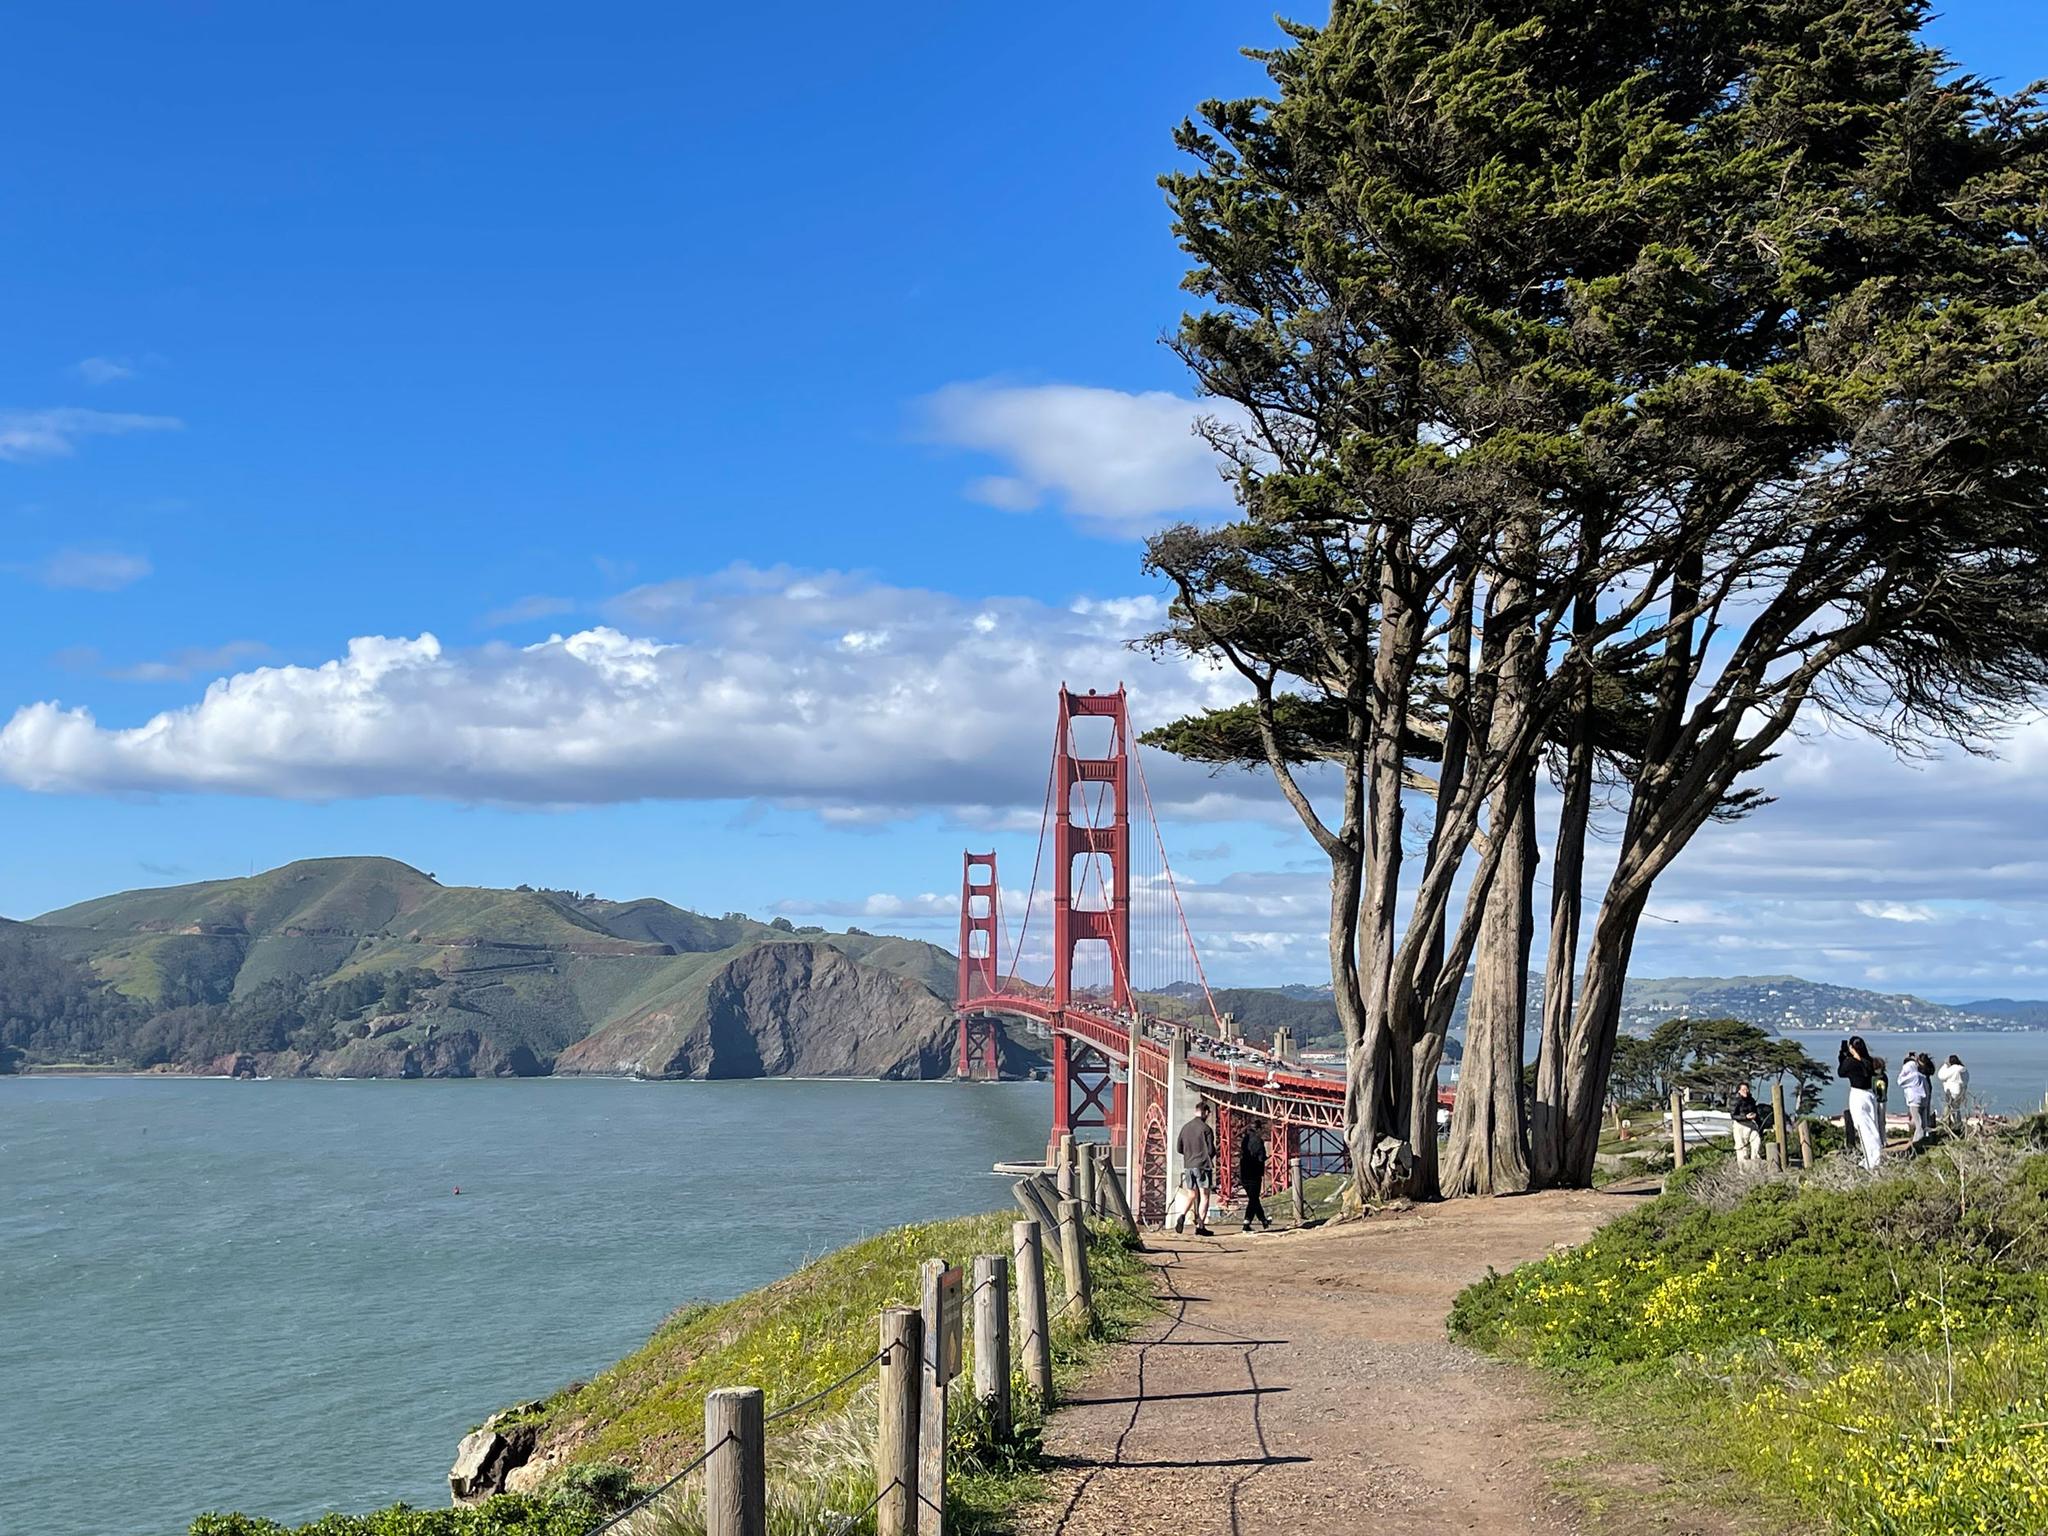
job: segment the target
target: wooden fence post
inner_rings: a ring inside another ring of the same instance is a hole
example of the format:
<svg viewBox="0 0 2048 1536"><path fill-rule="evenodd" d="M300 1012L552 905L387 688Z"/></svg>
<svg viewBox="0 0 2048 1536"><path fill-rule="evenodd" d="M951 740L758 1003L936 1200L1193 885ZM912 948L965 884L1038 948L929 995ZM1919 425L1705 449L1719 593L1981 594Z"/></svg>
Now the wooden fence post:
<svg viewBox="0 0 2048 1536"><path fill-rule="evenodd" d="M1097 1185L1098 1163L1094 1155L1092 1146L1084 1146L1079 1149L1084 1155L1079 1158L1076 1169L1076 1184L1075 1197L1083 1208L1084 1213L1091 1216L1097 1214Z"/></svg>
<svg viewBox="0 0 2048 1536"><path fill-rule="evenodd" d="M1673 1170L1684 1167L1685 1157L1685 1148L1683 1110L1683 1102L1680 1090L1673 1089L1670 1098L1671 1132L1673 1140Z"/></svg>
<svg viewBox="0 0 2048 1536"><path fill-rule="evenodd" d="M1087 1239L1080 1203L1074 1200L1062 1201L1059 1214L1062 1258L1065 1285L1070 1304L1083 1331L1091 1331L1095 1324L1086 1245Z"/></svg>
<svg viewBox="0 0 2048 1536"><path fill-rule="evenodd" d="M1289 1183L1292 1206L1297 1227L1307 1225L1307 1207L1301 1158L1297 1157L1289 1159Z"/></svg>
<svg viewBox="0 0 2048 1536"><path fill-rule="evenodd" d="M982 1255L975 1258L972 1277L974 1293L974 1379L976 1396L988 1413L995 1443L1006 1443L1011 1437L1009 1257L1001 1255Z"/></svg>
<svg viewBox="0 0 2048 1536"><path fill-rule="evenodd" d="M1038 1222L1026 1220L1013 1223L1013 1256L1018 1292L1018 1306L1026 1377L1045 1409L1051 1406L1053 1385L1049 1322L1042 1249L1042 1228Z"/></svg>
<svg viewBox="0 0 2048 1536"><path fill-rule="evenodd" d="M1775 1139L1772 1151L1773 1168L1779 1172L1784 1172L1788 1164L1788 1119L1787 1108L1782 1080L1775 1080L1772 1089L1772 1100L1775 1123Z"/></svg>
<svg viewBox="0 0 2048 1536"><path fill-rule="evenodd" d="M1056 1179L1044 1172L1031 1176L1031 1181L1052 1220L1048 1225L1057 1226L1057 1208L1060 1200L1072 1197L1063 1191Z"/></svg>
<svg viewBox="0 0 2048 1536"><path fill-rule="evenodd" d="M1049 1230L1055 1229L1057 1224L1053 1209L1047 1202L1036 1181L1029 1179L1019 1179L1012 1184L1013 1196L1026 1215Z"/></svg>
<svg viewBox="0 0 2048 1536"><path fill-rule="evenodd" d="M1802 1117L1797 1124L1797 1131L1802 1169L1811 1169L1814 1161L1811 1129L1810 1123Z"/></svg>
<svg viewBox="0 0 2048 1536"><path fill-rule="evenodd" d="M874 1462L877 1491L877 1536L918 1536L917 1466L919 1453L919 1427L923 1356L923 1315L913 1307L884 1308L880 1318L880 1349L884 1356L879 1371L879 1410Z"/></svg>
<svg viewBox="0 0 2048 1536"><path fill-rule="evenodd" d="M1075 1182L1075 1141L1071 1134L1062 1137L1058 1149L1055 1176L1059 1196L1062 1200L1074 1198L1076 1193Z"/></svg>
<svg viewBox="0 0 2048 1536"><path fill-rule="evenodd" d="M940 1376L939 1355L941 1348L941 1283L949 1265L943 1258L926 1259L920 1266L924 1345L920 1379L919 1448L917 1461L918 1527L921 1536L943 1536L947 1434L947 1382Z"/></svg>
<svg viewBox="0 0 2048 1536"><path fill-rule="evenodd" d="M1101 1195L1105 1214L1119 1222L1129 1236L1136 1237L1138 1229L1133 1209L1124 1187L1120 1172L1111 1158L1105 1156L1098 1177L1098 1190Z"/></svg>
<svg viewBox="0 0 2048 1536"><path fill-rule="evenodd" d="M705 1470L704 1507L706 1536L766 1536L765 1440L763 1392L757 1387L714 1388L705 1398L705 1445L711 1448Z"/></svg>

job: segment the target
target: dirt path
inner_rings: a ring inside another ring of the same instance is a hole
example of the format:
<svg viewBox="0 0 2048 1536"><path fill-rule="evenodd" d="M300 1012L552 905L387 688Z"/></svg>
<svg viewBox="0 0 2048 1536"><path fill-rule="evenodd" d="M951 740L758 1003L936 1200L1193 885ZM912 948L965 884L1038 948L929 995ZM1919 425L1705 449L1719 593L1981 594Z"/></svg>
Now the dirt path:
<svg viewBox="0 0 2048 1536"><path fill-rule="evenodd" d="M1060 1465L1050 1502L1033 1511L1024 1528L1038 1536L1341 1536L1380 1528L1420 1536L1442 1533L1576 1533L1587 1529L1575 1503L1547 1489L1557 1460L1593 1450L1579 1430L1546 1418L1546 1402L1526 1374L1446 1341L1445 1319L1455 1294L1492 1267L1500 1271L1586 1237L1641 1196L1603 1192L1555 1192L1515 1199L1459 1201L1361 1223L1243 1237L1229 1224L1213 1239L1148 1237L1168 1307L1164 1317L1100 1367L1049 1427L1048 1448ZM1719 1521L1674 1519L1663 1510L1657 1530L1719 1532Z"/></svg>

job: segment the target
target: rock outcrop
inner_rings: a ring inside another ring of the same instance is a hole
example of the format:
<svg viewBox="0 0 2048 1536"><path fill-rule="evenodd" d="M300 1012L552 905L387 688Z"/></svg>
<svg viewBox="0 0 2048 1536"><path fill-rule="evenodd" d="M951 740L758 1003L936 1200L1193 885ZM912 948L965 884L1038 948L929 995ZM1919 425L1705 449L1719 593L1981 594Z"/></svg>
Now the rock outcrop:
<svg viewBox="0 0 2048 1536"><path fill-rule="evenodd" d="M532 1456L539 1435L530 1415L541 1406L536 1400L493 1415L461 1441L449 1477L452 1502L458 1505L475 1503L508 1490L508 1484Z"/></svg>
<svg viewBox="0 0 2048 1536"><path fill-rule="evenodd" d="M637 1073L655 1077L744 1078L768 1075L851 1076L909 1079L945 1076L951 1067L952 1011L925 987L901 975L861 965L826 942L787 941L758 945L729 961L681 1003L643 1010L565 1049L554 1063L556 1073Z"/></svg>

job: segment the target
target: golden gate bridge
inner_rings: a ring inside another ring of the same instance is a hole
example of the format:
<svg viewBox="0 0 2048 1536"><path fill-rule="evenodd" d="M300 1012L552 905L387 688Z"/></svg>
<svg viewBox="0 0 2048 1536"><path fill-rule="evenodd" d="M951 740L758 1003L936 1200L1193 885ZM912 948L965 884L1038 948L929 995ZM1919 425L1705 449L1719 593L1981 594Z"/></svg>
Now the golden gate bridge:
<svg viewBox="0 0 2048 1536"><path fill-rule="evenodd" d="M1219 1194L1231 1198L1236 1139L1248 1122L1266 1143L1268 1184L1277 1193L1297 1158L1307 1174L1348 1169L1344 1126L1345 1075L1302 1063L1284 1027L1263 1043L1244 1038L1231 1015L1218 1009L1182 904L1129 722L1126 692L1077 694L1062 686L1031 884L1013 938L993 852L964 854L957 992L957 1076L993 1080L999 1071L1002 1017L1016 1018L1050 1037L1053 1150L1065 1135L1098 1132L1111 1143L1140 1221L1159 1222L1180 1172L1174 1133L1203 1099L1212 1105L1220 1145ZM1028 946L1032 928L1050 921L1050 953L1035 957ZM1143 814L1140 832L1133 838L1133 789Z"/></svg>

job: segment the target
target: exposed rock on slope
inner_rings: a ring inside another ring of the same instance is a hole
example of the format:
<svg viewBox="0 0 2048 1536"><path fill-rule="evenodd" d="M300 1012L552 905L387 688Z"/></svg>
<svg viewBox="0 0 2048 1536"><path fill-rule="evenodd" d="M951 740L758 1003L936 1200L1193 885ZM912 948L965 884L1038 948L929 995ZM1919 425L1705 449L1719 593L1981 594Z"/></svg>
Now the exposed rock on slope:
<svg viewBox="0 0 2048 1536"><path fill-rule="evenodd" d="M556 1061L556 1072L635 1072L664 1077L726 1078L780 1075L915 1078L944 1076L949 1068L952 1022L949 1008L918 982L859 964L825 942L784 941L759 945L729 961L699 989L676 1001L642 1011L567 1048Z"/></svg>

